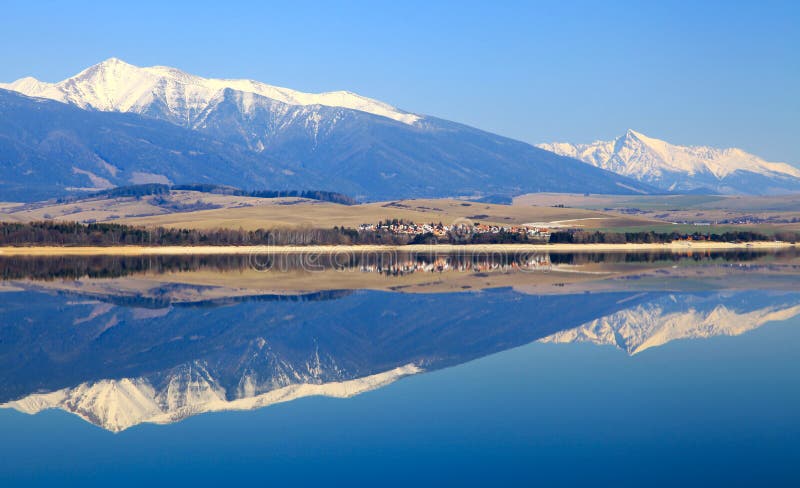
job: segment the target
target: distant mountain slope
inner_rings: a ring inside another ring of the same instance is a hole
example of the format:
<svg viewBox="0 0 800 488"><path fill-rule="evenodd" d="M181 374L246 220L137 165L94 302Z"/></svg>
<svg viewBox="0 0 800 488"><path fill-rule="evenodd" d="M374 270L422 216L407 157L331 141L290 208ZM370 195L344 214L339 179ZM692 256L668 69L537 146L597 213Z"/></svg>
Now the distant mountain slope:
<svg viewBox="0 0 800 488"><path fill-rule="evenodd" d="M340 181L336 190L366 198L388 199L392 198L486 194L516 194L540 191L559 191L609 193L648 193L656 189L635 181L587 166L574 159L558 157L527 144L440 119L425 117L410 125L365 112L337 107L309 106L290 106L262 96L225 89L201 115L193 129L228 142L243 145L256 152L268 154L282 161L293 171L307 170Z"/></svg>
<svg viewBox="0 0 800 488"><path fill-rule="evenodd" d="M232 170L221 164L216 170L230 173L200 180L248 188L264 188L264 182L280 184L289 179L294 187L336 191L371 200L416 197L434 197L468 195L511 195L539 191L558 191L604 193L646 193L656 191L655 187L526 144L448 121L403 112L387 104L346 92L311 95L247 80L209 80L166 67L139 68L112 58L59 83L49 84L28 77L2 87L28 95L53 99L80 107L88 113L130 112L148 119L159 119L206 136L206 148L213 140L226 151L242 155ZM254 176L246 184L238 181L244 169ZM174 182L190 184L191 173ZM266 164L273 172L264 173L261 166ZM11 164L1 153L0 163ZM72 130L71 126L61 126L58 130ZM0 133L14 143L15 137ZM10 181L20 176L11 172Z"/></svg>
<svg viewBox="0 0 800 488"><path fill-rule="evenodd" d="M725 193L764 194L800 191L800 169L784 163L768 162L756 156L735 148L719 149L703 146L679 146L646 136L629 129L626 134L612 141L598 141L588 144L554 143L537 145L539 147L561 155L577 158L594 166L605 169L649 183L666 190L689 192L704 189L710 192Z"/></svg>
<svg viewBox="0 0 800 488"><path fill-rule="evenodd" d="M30 98L4 90L0 92L0 200L35 200L61 195L80 189L87 191L138 183L175 183L204 182L277 189L311 185L321 180L309 174L290 174L266 155L256 155L234 145L227 145L203 135L167 123L130 114L91 112L48 100Z"/></svg>

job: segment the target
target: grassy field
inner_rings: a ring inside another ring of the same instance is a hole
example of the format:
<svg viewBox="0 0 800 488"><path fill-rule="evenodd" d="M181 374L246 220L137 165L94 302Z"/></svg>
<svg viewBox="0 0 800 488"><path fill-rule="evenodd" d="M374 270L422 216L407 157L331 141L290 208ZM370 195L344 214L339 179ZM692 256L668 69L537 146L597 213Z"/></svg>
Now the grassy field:
<svg viewBox="0 0 800 488"><path fill-rule="evenodd" d="M694 195L633 196L629 195L594 195L555 193L536 193L523 195L515 198L514 203L520 205L533 205L544 206L563 205L570 207L600 210L610 208L638 208L644 210L660 210L693 208L700 206L718 205L728 199L724 196Z"/></svg>
<svg viewBox="0 0 800 488"><path fill-rule="evenodd" d="M464 221L504 225L510 225L537 222L570 221L569 225L582 226L594 228L603 225L644 225L650 221L646 219L584 209L499 205L487 204L445 199L409 200L346 206L327 202L305 201L203 211L124 219L120 221L136 225L153 225L184 228L209 229L224 227L249 229L283 227L329 227L337 226L356 227L360 224L395 218L419 223L440 222L447 224Z"/></svg>
<svg viewBox="0 0 800 488"><path fill-rule="evenodd" d="M5 216L7 220L26 221L46 219L83 222L88 221L104 222L144 216L165 215L178 212L189 211L198 206L225 209L245 207L256 207L262 205L277 205L294 202L299 199L267 199L213 194L188 191L174 191L161 199L150 196L138 198L133 197L113 198L89 198L66 203L46 202L39 202L27 204L13 203L0 203L0 216Z"/></svg>
<svg viewBox="0 0 800 488"><path fill-rule="evenodd" d="M135 225L196 229L241 228L248 230L263 228L357 226L361 224L396 218L419 223L436 223L477 222L501 225L540 223L545 225L608 231L723 232L730 230L754 230L770 234L780 230L800 230L800 195L768 197L691 195L659 196L623 196L539 193L517 197L512 205L498 205L451 199L427 199L369 203L351 206L296 198L255 198L186 191L175 191L159 197L94 198L65 203L43 202L30 204L0 203L0 221L27 221L46 220L88 222L116 222ZM712 226L694 226L693 223L712 223Z"/></svg>
<svg viewBox="0 0 800 488"><path fill-rule="evenodd" d="M603 232L617 232L621 233L648 232L666 233L675 232L682 234L691 234L695 233L706 234L722 234L726 232L747 231L759 232L771 236L780 229L776 226L760 225L707 225L700 226L692 224L681 224L662 223L658 224L639 225L629 226L617 226L603 227L596 230Z"/></svg>
<svg viewBox="0 0 800 488"><path fill-rule="evenodd" d="M630 230L657 230L661 231L678 230L682 232L740 230L755 230L767 233L773 233L779 230L800 230L800 195L762 196L730 196L686 195L641 196L587 195L569 194L540 193L520 196L514 199L514 205L537 205L541 206L562 205L567 208L578 208L634 216L647 220L691 225L687 226L664 227L664 225L642 228L638 226L616 225L602 226L607 230L634 227ZM693 223L713 224L710 230L708 226L693 227Z"/></svg>
<svg viewBox="0 0 800 488"><path fill-rule="evenodd" d="M590 210L484 204L457 200L441 199L382 202L350 206L326 202L293 198L254 198L182 191L171 193L166 201L152 197L103 198L87 199L68 203L0 204L0 216L8 221L56 220L86 222L116 222L140 225L207 229L223 227L253 229L257 228L302 226L309 227L357 226L362 223L374 223L380 220L397 218L417 222L436 222L451 223L458 219L503 225L560 220L592 219L582 224L595 227L603 220L634 225L646 220Z"/></svg>
<svg viewBox="0 0 800 488"><path fill-rule="evenodd" d="M521 205L529 205L550 206L560 204L570 207L600 210L605 209L632 208L638 208L642 210L687 210L691 209L757 212L800 212L800 194L772 196L674 195L644 195L640 196L622 195L592 195L557 193L536 193L523 195L515 198L513 203Z"/></svg>

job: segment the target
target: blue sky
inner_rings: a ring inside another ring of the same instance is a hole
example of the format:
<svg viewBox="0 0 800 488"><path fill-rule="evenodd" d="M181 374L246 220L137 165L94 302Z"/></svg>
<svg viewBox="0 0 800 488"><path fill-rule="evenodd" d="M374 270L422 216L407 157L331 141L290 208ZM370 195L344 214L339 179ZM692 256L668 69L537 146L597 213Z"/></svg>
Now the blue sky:
<svg viewBox="0 0 800 488"><path fill-rule="evenodd" d="M800 9L795 2L546 2L436 2L432 1L370 2L180 2L20 2L4 1L0 21L0 81L10 81L28 74L50 82L62 79L113 55L136 65L168 64L204 76L254 78L268 83L308 91L351 90L412 111L454 120L529 142L560 140L580 142L616 137L629 127L675 143L741 147L773 160L800 164L800 28Z"/></svg>

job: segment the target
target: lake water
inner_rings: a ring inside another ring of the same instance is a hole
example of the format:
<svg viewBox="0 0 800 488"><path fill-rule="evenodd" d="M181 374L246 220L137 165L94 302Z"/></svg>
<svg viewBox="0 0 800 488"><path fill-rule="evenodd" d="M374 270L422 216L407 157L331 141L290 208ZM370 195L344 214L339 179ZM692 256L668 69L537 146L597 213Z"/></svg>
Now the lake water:
<svg viewBox="0 0 800 488"><path fill-rule="evenodd" d="M71 485L98 486L275 484L279 485L466 486L800 486L800 256L791 251L778 253L474 255L272 256L137 258L0 258L0 486Z"/></svg>

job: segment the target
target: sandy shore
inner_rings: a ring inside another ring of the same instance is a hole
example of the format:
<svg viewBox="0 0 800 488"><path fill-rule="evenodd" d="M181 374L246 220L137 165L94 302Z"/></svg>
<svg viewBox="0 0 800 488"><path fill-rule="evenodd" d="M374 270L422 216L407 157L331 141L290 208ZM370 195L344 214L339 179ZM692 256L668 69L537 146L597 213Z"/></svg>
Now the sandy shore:
<svg viewBox="0 0 800 488"><path fill-rule="evenodd" d="M722 243L696 241L690 242L680 241L671 243L655 244L521 244L455 245L445 244L431 245L383 246L378 245L326 246L159 246L59 247L38 246L24 247L0 247L0 256L81 256L104 255L134 256L155 255L223 255L248 254L347 253L409 252L414 253L508 253L531 252L633 252L666 251L677 252L719 250L748 250L752 249L773 250L795 247L792 243L779 242Z"/></svg>

